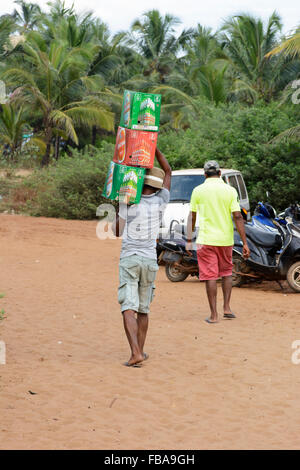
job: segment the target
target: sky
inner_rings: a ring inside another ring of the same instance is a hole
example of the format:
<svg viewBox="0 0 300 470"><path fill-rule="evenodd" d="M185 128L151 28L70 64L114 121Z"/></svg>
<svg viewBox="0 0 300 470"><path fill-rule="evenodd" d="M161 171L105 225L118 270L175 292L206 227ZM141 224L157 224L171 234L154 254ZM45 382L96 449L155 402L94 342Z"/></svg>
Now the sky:
<svg viewBox="0 0 300 470"><path fill-rule="evenodd" d="M152 0L148 1L142 0L91 0L87 1L79 0L65 0L66 6L70 6L74 3L76 11L80 12L92 10L94 14L108 25L112 33L120 31L128 30L133 21L137 18L141 18L144 12L153 9L158 9L161 14L170 13L180 18L182 22L181 26L178 28L178 32L185 28L195 27L199 23L204 26L210 26L214 31L219 28L224 20L232 15L244 12L250 13L260 17L265 21L275 9L281 16L283 23L283 33L286 34L300 24L300 0L260 0L256 2L249 0L178 0ZM1 2L0 9L0 15L13 12L15 5L13 0L7 0ZM44 10L48 10L47 3L48 0L30 0L34 3L38 3Z"/></svg>

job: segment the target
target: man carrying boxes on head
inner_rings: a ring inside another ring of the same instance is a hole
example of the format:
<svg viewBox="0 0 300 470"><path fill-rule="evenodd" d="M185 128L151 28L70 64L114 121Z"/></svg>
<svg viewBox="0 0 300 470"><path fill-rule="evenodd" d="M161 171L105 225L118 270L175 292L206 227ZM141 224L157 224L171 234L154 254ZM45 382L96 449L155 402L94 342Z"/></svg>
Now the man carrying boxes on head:
<svg viewBox="0 0 300 470"><path fill-rule="evenodd" d="M167 160L160 151L156 148L156 157L162 169L154 167L146 172L140 203L129 206L120 203L114 228L115 236L123 236L119 268L119 277L120 281L118 293L118 298L123 316L124 327L131 350L131 357L124 365L137 367L148 357L144 350L144 345L148 328L148 322L149 306L153 299L155 287L154 283L158 269L156 249L156 241L158 236L161 217L165 207L169 201L169 194L171 179L171 168Z"/></svg>
<svg viewBox="0 0 300 470"><path fill-rule="evenodd" d="M148 327L148 317L150 304L153 300L155 287L154 283L158 269L156 249L156 242L159 232L160 223L163 211L169 201L169 193L171 181L171 168L166 158L156 146L159 123L161 96L157 95L132 92L125 90L121 118L121 125L118 129L114 157L110 165L104 190L103 196L119 201L119 207L113 229L116 236L123 236L119 268L119 274L120 282L118 292L118 298L123 316L124 327L131 351L131 357L125 365L131 367L140 367L142 362L149 356L143 351ZM161 168L153 167L155 155Z"/></svg>

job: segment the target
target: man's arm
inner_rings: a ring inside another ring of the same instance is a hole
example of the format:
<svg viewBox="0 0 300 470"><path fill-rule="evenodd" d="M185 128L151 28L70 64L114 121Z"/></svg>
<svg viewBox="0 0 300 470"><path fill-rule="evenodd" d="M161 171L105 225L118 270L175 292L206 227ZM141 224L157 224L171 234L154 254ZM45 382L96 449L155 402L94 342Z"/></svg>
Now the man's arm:
<svg viewBox="0 0 300 470"><path fill-rule="evenodd" d="M236 211L232 213L235 225L243 243L243 256L245 259L249 258L250 254L250 250L248 246L246 236L243 217L240 211Z"/></svg>
<svg viewBox="0 0 300 470"><path fill-rule="evenodd" d="M191 242L192 238L192 233L193 233L195 229L196 219L197 213L192 211L190 211L187 222L187 241L190 242Z"/></svg>
<svg viewBox="0 0 300 470"><path fill-rule="evenodd" d="M169 190L170 190L171 182L171 173L172 171L170 166L166 158L158 148L156 146L156 150L155 155L160 166L165 173L163 184L163 187Z"/></svg>
<svg viewBox="0 0 300 470"><path fill-rule="evenodd" d="M192 249L192 233L194 232L195 228L197 213L192 211L190 211L189 214L187 221L187 235L186 250L189 255L192 255L190 249Z"/></svg>
<svg viewBox="0 0 300 470"><path fill-rule="evenodd" d="M119 215L120 209L120 204L118 204L117 208L115 221L113 222L112 226L112 230L115 236L119 237L123 235L125 224L125 219Z"/></svg>

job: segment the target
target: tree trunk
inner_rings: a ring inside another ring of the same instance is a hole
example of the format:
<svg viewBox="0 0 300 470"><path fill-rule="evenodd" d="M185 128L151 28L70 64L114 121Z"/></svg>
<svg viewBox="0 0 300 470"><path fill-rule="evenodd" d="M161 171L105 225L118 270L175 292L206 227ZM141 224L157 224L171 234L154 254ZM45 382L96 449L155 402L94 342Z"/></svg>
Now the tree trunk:
<svg viewBox="0 0 300 470"><path fill-rule="evenodd" d="M52 134L52 130L51 128L47 128L45 132L46 142L46 150L41 163L42 167L47 166L49 165L50 159L51 144Z"/></svg>
<svg viewBox="0 0 300 470"><path fill-rule="evenodd" d="M60 143L61 137L60 136L56 136L55 145L55 159L58 160L59 156L60 147Z"/></svg>
<svg viewBox="0 0 300 470"><path fill-rule="evenodd" d="M96 143L97 133L97 128L94 124L94 126L92 126L92 144L94 147Z"/></svg>

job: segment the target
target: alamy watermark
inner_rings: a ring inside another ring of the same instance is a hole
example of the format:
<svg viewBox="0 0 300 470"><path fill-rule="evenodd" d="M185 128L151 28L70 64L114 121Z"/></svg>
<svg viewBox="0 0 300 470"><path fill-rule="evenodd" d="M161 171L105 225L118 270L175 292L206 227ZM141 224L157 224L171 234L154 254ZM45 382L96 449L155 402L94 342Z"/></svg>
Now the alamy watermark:
<svg viewBox="0 0 300 470"><path fill-rule="evenodd" d="M0 365L5 365L6 363L6 345L4 341L0 341Z"/></svg>
<svg viewBox="0 0 300 470"><path fill-rule="evenodd" d="M159 236L160 240L170 239L170 230L162 230L163 226L163 207L159 204L151 204L147 209L147 224L145 227L145 213L140 211L138 205L135 204L127 206L126 204L119 204L119 218L125 222L127 219L126 230L122 235L136 240L147 239L155 239ZM116 220L116 207L112 204L106 203L101 205L97 208L96 215L101 218L98 223L96 229L96 235L100 240L111 239L116 239L116 236L114 228ZM174 220L172 224L173 230L176 234L176 240L185 239L187 235L187 227Z"/></svg>
<svg viewBox="0 0 300 470"><path fill-rule="evenodd" d="M294 340L291 346L295 351L292 353L291 360L293 364L298 365L300 364L300 340Z"/></svg>
<svg viewBox="0 0 300 470"><path fill-rule="evenodd" d="M115 221L116 217L116 211L115 207L111 204L107 203L108 204L101 204L97 209L96 213L97 217L101 217L101 219L98 223L96 229L96 233L97 237L101 240L110 239L115 239L116 237L113 231L112 226Z"/></svg>
<svg viewBox="0 0 300 470"><path fill-rule="evenodd" d="M292 88L297 90L292 94L292 100L293 104L299 104L300 102L300 80L294 80L291 85Z"/></svg>
<svg viewBox="0 0 300 470"><path fill-rule="evenodd" d="M6 89L5 84L1 79L0 82L0 104L5 104L7 100Z"/></svg>

